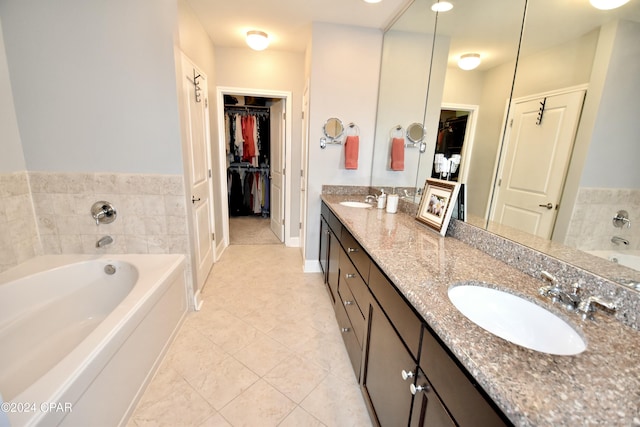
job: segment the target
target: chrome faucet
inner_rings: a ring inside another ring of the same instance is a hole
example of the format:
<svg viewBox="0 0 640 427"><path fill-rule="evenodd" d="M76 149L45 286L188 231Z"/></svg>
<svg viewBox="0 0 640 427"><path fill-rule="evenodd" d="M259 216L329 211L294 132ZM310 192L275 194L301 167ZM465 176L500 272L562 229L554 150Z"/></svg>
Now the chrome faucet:
<svg viewBox="0 0 640 427"><path fill-rule="evenodd" d="M579 289L580 291L580 283L573 283L571 293L568 293L561 289L556 278L546 271L542 271L541 275L544 280L550 283L550 285L539 288L540 295L551 298L553 303L560 301L568 310L572 311L576 309L580 302Z"/></svg>
<svg viewBox="0 0 640 427"><path fill-rule="evenodd" d="M378 198L378 196L376 195L367 195L365 198L365 202L368 203L373 203L377 202Z"/></svg>
<svg viewBox="0 0 640 427"><path fill-rule="evenodd" d="M589 296L580 302L577 308L577 311L582 314L582 319L592 319L597 306L603 307L610 311L616 311L618 307L618 303L598 296Z"/></svg>
<svg viewBox="0 0 640 427"><path fill-rule="evenodd" d="M627 246L631 243L628 240L618 236L614 236L611 238L611 242L617 245L619 245L622 243L623 245Z"/></svg>
<svg viewBox="0 0 640 427"><path fill-rule="evenodd" d="M113 238L110 236L106 235L99 239L96 243L96 247L99 248L103 247L109 244L113 243Z"/></svg>

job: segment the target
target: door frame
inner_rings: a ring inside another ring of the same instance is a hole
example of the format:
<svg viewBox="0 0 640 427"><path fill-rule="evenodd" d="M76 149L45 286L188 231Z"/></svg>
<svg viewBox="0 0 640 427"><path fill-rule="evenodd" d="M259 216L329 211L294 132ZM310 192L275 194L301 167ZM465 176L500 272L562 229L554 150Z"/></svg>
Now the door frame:
<svg viewBox="0 0 640 427"><path fill-rule="evenodd" d="M461 153L462 163L459 167L458 182L465 183L467 182L469 171L470 160L473 150L476 132L477 119L479 114L479 105L450 103L442 103L440 110L446 110L465 111L469 113L464 137L463 146Z"/></svg>
<svg viewBox="0 0 640 427"><path fill-rule="evenodd" d="M291 210L291 177L292 111L292 91L281 91L235 87L217 86L216 90L218 137L217 151L219 160L218 169L220 187L216 190L228 194L225 142L224 109L224 95L235 95L261 97L279 98L285 100L285 180L284 203L284 245L289 246L295 246L290 230ZM219 248L215 253L221 255L223 250L229 246L229 211L227 203L223 203L215 213L221 215L223 226L223 237L220 241Z"/></svg>

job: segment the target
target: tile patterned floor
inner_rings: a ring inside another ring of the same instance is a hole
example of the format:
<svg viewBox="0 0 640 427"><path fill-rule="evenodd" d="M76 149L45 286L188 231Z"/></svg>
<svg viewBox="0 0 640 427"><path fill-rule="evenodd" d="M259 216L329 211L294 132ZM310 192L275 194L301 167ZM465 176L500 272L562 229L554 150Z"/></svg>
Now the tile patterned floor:
<svg viewBox="0 0 640 427"><path fill-rule="evenodd" d="M239 217L229 217L229 233L230 245L249 245L280 244L282 243L270 229L270 218L264 218L260 216L239 216Z"/></svg>
<svg viewBox="0 0 640 427"><path fill-rule="evenodd" d="M337 326L331 305L320 274L303 274L300 248L287 248L282 245L235 245L228 248L214 268L203 290L204 303L201 311L189 314L154 379L147 389L128 423L128 427L167 426L371 426L370 420Z"/></svg>

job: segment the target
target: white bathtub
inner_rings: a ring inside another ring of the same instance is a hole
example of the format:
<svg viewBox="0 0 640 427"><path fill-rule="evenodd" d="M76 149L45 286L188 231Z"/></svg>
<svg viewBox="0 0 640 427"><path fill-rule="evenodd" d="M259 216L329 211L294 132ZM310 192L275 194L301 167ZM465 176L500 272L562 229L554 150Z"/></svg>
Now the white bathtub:
<svg viewBox="0 0 640 427"><path fill-rule="evenodd" d="M13 427L34 425L105 426L124 425L187 311L187 297L185 285L184 255L55 255L35 258L0 275L0 394L5 402L3 407ZM115 273L107 274L104 268L108 265L115 267Z"/></svg>
<svg viewBox="0 0 640 427"><path fill-rule="evenodd" d="M601 251L587 251L591 254L608 260L633 269L640 271L640 251L636 250L620 251L612 251L605 250Z"/></svg>

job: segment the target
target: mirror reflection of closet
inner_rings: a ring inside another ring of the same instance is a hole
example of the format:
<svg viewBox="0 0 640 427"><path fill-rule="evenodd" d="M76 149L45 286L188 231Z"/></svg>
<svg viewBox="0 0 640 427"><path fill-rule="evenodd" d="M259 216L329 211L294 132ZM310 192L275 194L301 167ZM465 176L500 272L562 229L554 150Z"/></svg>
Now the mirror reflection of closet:
<svg viewBox="0 0 640 427"><path fill-rule="evenodd" d="M440 118L436 145L435 154L443 154L445 158L452 158L453 155L461 155L467 130L467 126L469 115L467 111L460 111L441 109ZM457 181L460 173L460 167L458 167L455 172L451 173L447 179L451 181ZM432 178L438 178L441 176L436 171L435 165L432 170Z"/></svg>

